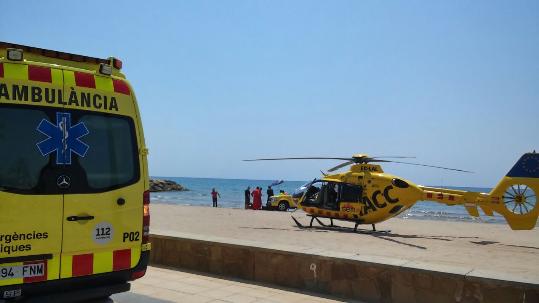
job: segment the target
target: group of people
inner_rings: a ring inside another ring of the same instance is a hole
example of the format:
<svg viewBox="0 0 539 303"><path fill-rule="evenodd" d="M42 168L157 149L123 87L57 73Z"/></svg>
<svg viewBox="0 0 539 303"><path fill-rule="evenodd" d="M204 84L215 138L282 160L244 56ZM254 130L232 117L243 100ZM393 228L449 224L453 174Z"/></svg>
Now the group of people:
<svg viewBox="0 0 539 303"><path fill-rule="evenodd" d="M262 209L262 198L263 194L262 191L262 187L257 187L253 190L251 192L251 188L249 187L244 191L245 197L245 209L251 209L258 210ZM267 201L268 203L270 199L274 194L273 189L269 185L267 191L266 189L267 197ZM251 201L251 196L252 198L252 204Z"/></svg>
<svg viewBox="0 0 539 303"><path fill-rule="evenodd" d="M257 186L252 192L249 186L245 191L245 209L251 209L258 210L262 209L262 198L263 194L262 191L262 187ZM213 207L217 207L218 203L218 198L221 198L220 193L213 187L211 194L213 205ZM268 186L266 191L267 197L267 202L269 202L271 197L274 196L274 192L271 186ZM284 191L281 190L281 194L284 194ZM251 196L252 198L252 204L251 201Z"/></svg>

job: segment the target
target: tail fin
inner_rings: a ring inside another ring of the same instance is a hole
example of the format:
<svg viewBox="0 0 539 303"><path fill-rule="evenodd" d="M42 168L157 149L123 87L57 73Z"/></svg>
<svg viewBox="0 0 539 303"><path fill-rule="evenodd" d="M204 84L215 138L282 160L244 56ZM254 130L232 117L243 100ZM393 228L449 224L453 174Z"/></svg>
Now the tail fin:
<svg viewBox="0 0 539 303"><path fill-rule="evenodd" d="M517 230L524 230L533 229L536 225L539 214L539 207L537 201L537 195L539 192L539 154L534 152L532 153L527 153L523 155L506 175L490 193L491 203L484 207L491 207L495 211L503 215L512 229Z"/></svg>

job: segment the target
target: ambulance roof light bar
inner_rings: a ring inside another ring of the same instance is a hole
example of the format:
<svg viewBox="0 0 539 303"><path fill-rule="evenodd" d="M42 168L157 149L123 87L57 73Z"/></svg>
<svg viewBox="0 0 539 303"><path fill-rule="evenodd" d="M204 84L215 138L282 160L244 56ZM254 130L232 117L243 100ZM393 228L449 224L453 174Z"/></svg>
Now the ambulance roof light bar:
<svg viewBox="0 0 539 303"><path fill-rule="evenodd" d="M112 58L112 63L113 67L119 70L121 70L123 65L122 61L120 59L113 57Z"/></svg>
<svg viewBox="0 0 539 303"><path fill-rule="evenodd" d="M107 64L101 63L100 66L99 71L101 74L108 75L108 76L112 75L112 68L111 66Z"/></svg>
<svg viewBox="0 0 539 303"><path fill-rule="evenodd" d="M9 60L16 61L22 61L23 59L23 51L22 49L8 48L7 51L7 57Z"/></svg>
<svg viewBox="0 0 539 303"><path fill-rule="evenodd" d="M99 72L102 74L110 76L111 74L112 76L113 67L118 70L120 70L122 67L122 61L118 59L113 57L109 57L109 64L101 63L99 68Z"/></svg>
<svg viewBox="0 0 539 303"><path fill-rule="evenodd" d="M78 62L85 62L99 64L101 63L110 64L110 60L80 55L51 50L33 47L22 45L5 42L0 41L0 49L4 48L9 49L9 48L22 50L27 53L31 53L41 55L46 57L62 59L63 60Z"/></svg>
<svg viewBox="0 0 539 303"><path fill-rule="evenodd" d="M109 57L108 60L109 60L109 64L113 67L118 70L121 70L123 64L121 60L115 57Z"/></svg>

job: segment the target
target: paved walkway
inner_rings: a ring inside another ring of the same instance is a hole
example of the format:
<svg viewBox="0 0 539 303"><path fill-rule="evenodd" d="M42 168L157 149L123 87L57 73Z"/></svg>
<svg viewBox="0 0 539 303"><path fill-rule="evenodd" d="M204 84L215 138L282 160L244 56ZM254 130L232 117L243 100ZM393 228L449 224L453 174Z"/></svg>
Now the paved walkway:
<svg viewBox="0 0 539 303"><path fill-rule="evenodd" d="M117 303L155 303L174 302L199 303L212 302L245 303L278 303L282 302L307 303L319 303L342 302L335 298L323 297L318 294L296 292L290 289L280 288L273 286L258 284L254 284L241 280L230 280L198 273L194 273L155 267L148 267L147 275L143 278L132 282L131 291L127 293L117 294L112 296L113 301Z"/></svg>

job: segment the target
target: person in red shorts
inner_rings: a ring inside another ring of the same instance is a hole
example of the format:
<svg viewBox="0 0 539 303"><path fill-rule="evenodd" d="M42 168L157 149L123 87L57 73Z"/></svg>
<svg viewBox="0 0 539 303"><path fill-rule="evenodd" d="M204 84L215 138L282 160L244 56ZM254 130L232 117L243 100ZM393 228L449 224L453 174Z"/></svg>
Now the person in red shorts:
<svg viewBox="0 0 539 303"><path fill-rule="evenodd" d="M211 194L213 203L213 207L217 207L218 196L220 199L220 195L219 192L216 191L215 188L213 188Z"/></svg>

